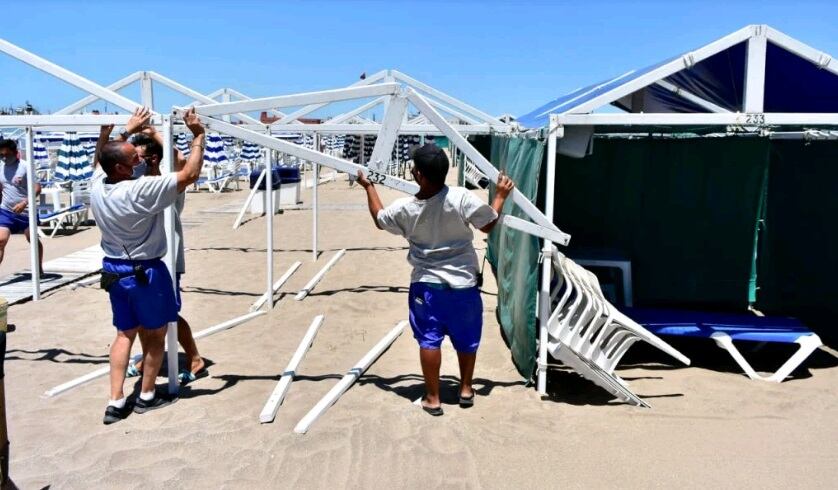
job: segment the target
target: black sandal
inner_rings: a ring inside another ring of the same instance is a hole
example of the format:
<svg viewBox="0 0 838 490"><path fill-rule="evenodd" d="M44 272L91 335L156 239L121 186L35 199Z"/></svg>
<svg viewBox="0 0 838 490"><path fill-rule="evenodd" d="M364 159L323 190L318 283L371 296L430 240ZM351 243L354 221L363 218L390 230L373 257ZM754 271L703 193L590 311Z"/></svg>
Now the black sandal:
<svg viewBox="0 0 838 490"><path fill-rule="evenodd" d="M425 399L423 397L421 406L423 410L432 416L436 416L435 417L444 415L444 413L443 409L441 405L437 407L428 407L424 405L424 403Z"/></svg>
<svg viewBox="0 0 838 490"><path fill-rule="evenodd" d="M469 408L473 406L474 404L475 393L473 391L471 397L465 397L461 395L460 394L459 401L459 406L462 408Z"/></svg>

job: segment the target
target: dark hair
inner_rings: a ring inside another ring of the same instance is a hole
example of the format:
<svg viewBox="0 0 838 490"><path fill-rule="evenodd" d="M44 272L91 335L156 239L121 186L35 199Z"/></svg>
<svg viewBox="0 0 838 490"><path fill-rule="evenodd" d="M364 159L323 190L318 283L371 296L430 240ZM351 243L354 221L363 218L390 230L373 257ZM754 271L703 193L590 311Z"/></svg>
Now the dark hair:
<svg viewBox="0 0 838 490"><path fill-rule="evenodd" d="M161 145L149 135L141 133L133 136L132 142L135 147L141 146L145 147L145 151L147 155L150 154L158 157L158 161L162 161L163 157L163 149Z"/></svg>
<svg viewBox="0 0 838 490"><path fill-rule="evenodd" d="M124 151L124 146L126 143L122 141L108 141L101 149L99 155L99 162L105 172L110 173L116 164L124 163L127 158Z"/></svg>
<svg viewBox="0 0 838 490"><path fill-rule="evenodd" d="M433 143L428 143L414 151L413 156L414 165L417 171L418 171L433 184L441 185L444 184L449 168L449 161L445 152Z"/></svg>
<svg viewBox="0 0 838 490"><path fill-rule="evenodd" d="M0 148L4 148L9 150L13 152L17 152L17 145L15 141L11 139L0 139Z"/></svg>

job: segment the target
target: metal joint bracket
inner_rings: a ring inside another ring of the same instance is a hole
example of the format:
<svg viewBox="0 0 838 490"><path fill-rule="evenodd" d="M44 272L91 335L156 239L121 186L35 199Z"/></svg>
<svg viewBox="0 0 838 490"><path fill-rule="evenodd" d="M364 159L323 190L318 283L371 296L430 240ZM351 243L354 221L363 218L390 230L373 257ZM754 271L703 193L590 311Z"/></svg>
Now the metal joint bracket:
<svg viewBox="0 0 838 490"><path fill-rule="evenodd" d="M824 69L828 67L832 60L832 57L825 53L820 53L818 60L819 61L815 64L817 65L819 69Z"/></svg>
<svg viewBox="0 0 838 490"><path fill-rule="evenodd" d="M691 69L695 64L695 58L693 53L688 53L684 55L683 54L682 60L686 69Z"/></svg>

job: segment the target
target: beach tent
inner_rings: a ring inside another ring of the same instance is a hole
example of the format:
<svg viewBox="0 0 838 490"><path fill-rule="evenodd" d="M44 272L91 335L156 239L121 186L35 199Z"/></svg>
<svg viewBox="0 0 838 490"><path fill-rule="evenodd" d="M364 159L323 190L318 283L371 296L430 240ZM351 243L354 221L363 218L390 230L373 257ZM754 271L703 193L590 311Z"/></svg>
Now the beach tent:
<svg viewBox="0 0 838 490"><path fill-rule="evenodd" d="M818 215L838 213L832 193L804 194L838 177L825 162L834 142L804 144L815 139L835 139L838 122L838 60L770 27L753 24L682 55L590 85L547 102L516 120L545 154L522 154L520 138L493 137L485 145L494 162L512 174L519 186L534 187L546 214L574 236L570 250L614 245L632 261L636 301L659 306L688 302L700 306L744 309L751 305L770 312L793 314L806 320L834 318L838 311L823 311L827 301L814 305L816 299L838 293L825 276L838 268L827 244L838 242L830 226L815 223L811 213L802 213L804 196L817 201ZM524 302L519 296L522 285L532 286L538 268L518 254L500 270L500 318L527 304L523 318L535 317L535 291ZM544 324L533 321L503 324L518 369L527 374L539 363L539 390L544 392L546 353L535 349ZM529 253L539 250L537 241L503 229L489 252L490 258L505 252L496 244L501 240L521 246L517 237L529 242ZM551 271L542 269L540 295L549 290ZM826 228L817 241L792 239ZM795 258L793 267L778 264L778 257ZM813 272L802 279L793 277L793 270ZM797 196L796 202L780 203L781 196ZM609 106L623 111L597 112ZM813 273L818 262L821 277Z"/></svg>
<svg viewBox="0 0 838 490"><path fill-rule="evenodd" d="M55 171L55 179L63 181L74 181L89 180L93 174L93 168L87 151L81 142L77 133L68 132L65 135L58 153L58 159Z"/></svg>

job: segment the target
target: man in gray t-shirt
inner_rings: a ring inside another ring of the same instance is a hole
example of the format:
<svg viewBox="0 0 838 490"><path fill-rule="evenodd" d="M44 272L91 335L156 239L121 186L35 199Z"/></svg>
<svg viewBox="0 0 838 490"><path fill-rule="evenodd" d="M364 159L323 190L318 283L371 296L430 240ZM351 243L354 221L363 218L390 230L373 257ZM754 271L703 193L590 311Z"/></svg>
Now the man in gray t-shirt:
<svg viewBox="0 0 838 490"><path fill-rule="evenodd" d="M18 158L18 151L16 142L12 140L0 140L0 193L2 197L0 204L0 264L3 260L5 248L11 235L14 234L23 233L27 241L31 240L29 225L28 194L27 189L28 185L29 163ZM38 242L40 271L43 276L42 260L43 256L43 247L39 239ZM35 186L36 195L40 194L41 186L36 181Z"/></svg>
<svg viewBox="0 0 838 490"><path fill-rule="evenodd" d="M471 384L482 328L482 302L478 285L478 260L473 245L472 226L488 234L493 229L507 197L514 187L513 182L502 173L499 177L495 197L490 207L466 189L446 187L445 180L449 166L447 155L434 144L427 144L414 152L412 173L421 190L415 196L399 199L385 209L373 185L359 170L358 181L366 191L370 212L377 228L405 237L409 242L408 262L413 266L409 297L410 324L420 347L420 360L425 380L426 394L422 401L422 408L433 416L443 415L439 394L440 347L445 335L449 337L458 354L461 379L459 402L463 408L473 406L474 394Z"/></svg>
<svg viewBox="0 0 838 490"><path fill-rule="evenodd" d="M123 389L132 344L137 335L141 335L143 346L143 374L140 393L133 406L134 413L144 413L167 405L171 400L156 394L155 381L163 360L164 341L168 323L177 321L177 304L174 286L168 269L161 259L167 252L163 213L187 187L198 180L203 162L204 129L193 109L185 113L184 122L194 135L191 155L181 170L161 176L146 176L147 162L138 156L135 146L125 141L100 142L97 146L97 161L105 175L95 178L91 193L91 207L102 234L101 246L104 251L102 285L108 292L117 333L110 352L110 397L103 421L107 425L127 417L129 409ZM136 111L126 127L131 132L147 125L152 112L143 108Z"/></svg>

